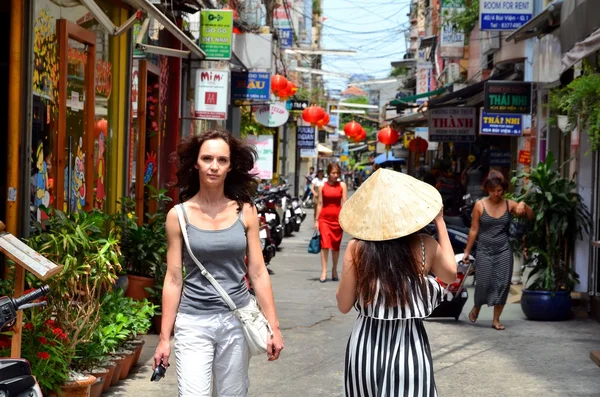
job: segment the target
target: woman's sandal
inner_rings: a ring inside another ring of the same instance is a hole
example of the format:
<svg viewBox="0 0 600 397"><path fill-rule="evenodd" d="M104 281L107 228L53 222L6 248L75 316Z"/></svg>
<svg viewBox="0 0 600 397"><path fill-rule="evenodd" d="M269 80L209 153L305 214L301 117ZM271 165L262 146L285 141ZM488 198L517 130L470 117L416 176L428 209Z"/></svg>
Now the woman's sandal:
<svg viewBox="0 0 600 397"><path fill-rule="evenodd" d="M324 279L319 279L320 283L324 283L328 280L326 278Z"/></svg>
<svg viewBox="0 0 600 397"><path fill-rule="evenodd" d="M471 323L475 323L477 320L478 316L473 316L475 308L474 308L469 312L468 317L471 322Z"/></svg>
<svg viewBox="0 0 600 397"><path fill-rule="evenodd" d="M332 281L337 282L335 281L339 281L339 277L337 276L332 276Z"/></svg>
<svg viewBox="0 0 600 397"><path fill-rule="evenodd" d="M492 324L492 328L494 328L496 330L505 330L505 327L501 324Z"/></svg>

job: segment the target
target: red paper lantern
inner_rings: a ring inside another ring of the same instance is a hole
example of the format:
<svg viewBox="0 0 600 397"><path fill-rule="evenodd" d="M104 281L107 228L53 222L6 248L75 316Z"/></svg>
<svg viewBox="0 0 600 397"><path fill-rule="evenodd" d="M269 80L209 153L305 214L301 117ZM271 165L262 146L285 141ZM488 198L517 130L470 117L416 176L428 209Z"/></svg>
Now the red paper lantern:
<svg viewBox="0 0 600 397"><path fill-rule="evenodd" d="M291 86L290 91L291 95L295 95L298 90L298 87L293 83L291 83Z"/></svg>
<svg viewBox="0 0 600 397"><path fill-rule="evenodd" d="M345 125L344 128L344 133L349 137L355 137L359 135L363 129L361 125L355 121L353 120Z"/></svg>
<svg viewBox="0 0 600 397"><path fill-rule="evenodd" d="M324 117L326 113L325 113L324 109L319 106L313 105L312 105L308 107L302 112L302 116L303 120L309 123L313 124L317 124L319 120L320 120Z"/></svg>
<svg viewBox="0 0 600 397"><path fill-rule="evenodd" d="M389 127L387 127L380 130L377 135L377 138L379 142L387 146L391 146L398 142L399 138L399 133Z"/></svg>
<svg viewBox="0 0 600 397"><path fill-rule="evenodd" d="M356 142L360 142L365 140L367 136L365 129L361 127L361 130L358 135L354 136L354 138L353 138Z"/></svg>
<svg viewBox="0 0 600 397"><path fill-rule="evenodd" d="M317 123L317 126L320 127L322 127L326 125L330 122L330 117L326 112L324 116L321 120L320 119Z"/></svg>
<svg viewBox="0 0 600 397"><path fill-rule="evenodd" d="M293 95L292 90L294 84L288 80L285 88L277 93L275 94L281 98L287 98Z"/></svg>
<svg viewBox="0 0 600 397"><path fill-rule="evenodd" d="M277 74L272 76L271 81L271 88L272 92L277 93L286 89L288 82L288 81L284 76Z"/></svg>
<svg viewBox="0 0 600 397"><path fill-rule="evenodd" d="M97 136L101 133L99 132L104 132L105 138L107 135L108 124L106 119L100 119L95 122L95 135Z"/></svg>
<svg viewBox="0 0 600 397"><path fill-rule="evenodd" d="M428 148L428 142L420 137L416 137L409 142L409 149L411 152L422 153L426 152Z"/></svg>

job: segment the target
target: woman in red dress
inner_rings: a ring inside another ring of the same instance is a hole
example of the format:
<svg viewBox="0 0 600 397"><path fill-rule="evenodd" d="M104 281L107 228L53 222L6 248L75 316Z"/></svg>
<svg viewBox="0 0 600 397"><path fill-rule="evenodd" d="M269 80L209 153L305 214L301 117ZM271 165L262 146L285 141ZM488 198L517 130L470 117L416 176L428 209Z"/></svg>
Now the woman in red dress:
<svg viewBox="0 0 600 397"><path fill-rule="evenodd" d="M320 280L321 284L325 282L327 278L327 266L329 251L332 250L332 281L339 281L337 268L343 231L339 223L339 215L342 206L345 202L347 198L347 187L345 183L340 181L341 169L338 164L330 163L327 168L327 174L328 178L324 185L318 188L317 193L318 193L315 228L319 231L321 238L321 258L322 270Z"/></svg>

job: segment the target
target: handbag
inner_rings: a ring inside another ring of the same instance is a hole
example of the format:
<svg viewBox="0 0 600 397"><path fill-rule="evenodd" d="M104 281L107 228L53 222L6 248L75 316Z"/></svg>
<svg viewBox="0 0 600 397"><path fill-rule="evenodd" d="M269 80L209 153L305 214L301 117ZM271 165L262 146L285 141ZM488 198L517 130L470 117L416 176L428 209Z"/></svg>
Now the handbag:
<svg viewBox="0 0 600 397"><path fill-rule="evenodd" d="M308 253L315 254L316 254L320 253L321 249L320 233L316 229L309 243L308 249Z"/></svg>
<svg viewBox="0 0 600 397"><path fill-rule="evenodd" d="M524 220L517 217L511 216L511 218L508 227L508 234L510 238L517 240L521 240L525 234L527 230L527 222Z"/></svg>
<svg viewBox="0 0 600 397"><path fill-rule="evenodd" d="M254 296L251 295L249 304L241 308L238 308L228 294L200 262L193 253L189 244L189 239L181 206L183 204L179 204L175 206L183 236L188 253L199 268L202 274L210 282L230 308L230 311L240 320L246 340L248 344L251 355L259 355L267 352L267 342L268 338L274 336L269 324L261 310Z"/></svg>

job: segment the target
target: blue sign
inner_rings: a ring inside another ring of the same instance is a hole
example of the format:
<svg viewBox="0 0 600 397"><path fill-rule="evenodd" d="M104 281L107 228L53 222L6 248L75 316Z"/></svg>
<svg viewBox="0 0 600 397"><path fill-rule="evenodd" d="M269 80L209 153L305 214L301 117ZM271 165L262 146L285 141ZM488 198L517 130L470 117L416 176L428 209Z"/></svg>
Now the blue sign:
<svg viewBox="0 0 600 397"><path fill-rule="evenodd" d="M489 166L502 167L511 168L511 152L506 150L490 149L489 152Z"/></svg>
<svg viewBox="0 0 600 397"><path fill-rule="evenodd" d="M297 144L298 148L303 149L315 149L315 128L308 126L297 126Z"/></svg>
<svg viewBox="0 0 600 397"><path fill-rule="evenodd" d="M279 30L278 28L279 34L280 44L280 48L284 49L293 47L293 33L292 29L286 28L280 28Z"/></svg>
<svg viewBox="0 0 600 397"><path fill-rule="evenodd" d="M232 72L231 97L234 100L269 100L270 96L270 82L271 74L264 72L250 72L246 73L242 72Z"/></svg>
<svg viewBox="0 0 600 397"><path fill-rule="evenodd" d="M523 131L523 119L522 115L486 113L482 108L480 119L480 135L489 135L512 136L521 136Z"/></svg>
<svg viewBox="0 0 600 397"><path fill-rule="evenodd" d="M480 0L480 31L513 31L518 29L530 20L533 16L533 0Z"/></svg>

